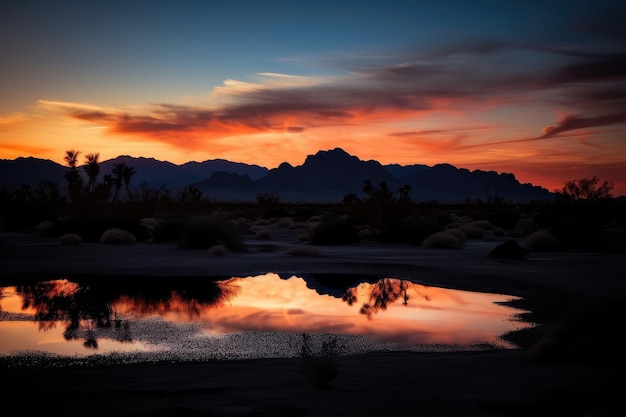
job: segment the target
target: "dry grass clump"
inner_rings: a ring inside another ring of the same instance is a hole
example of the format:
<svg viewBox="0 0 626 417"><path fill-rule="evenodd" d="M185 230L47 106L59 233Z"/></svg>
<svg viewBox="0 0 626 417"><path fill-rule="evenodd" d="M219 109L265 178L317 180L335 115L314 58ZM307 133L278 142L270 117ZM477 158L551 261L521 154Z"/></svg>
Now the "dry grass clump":
<svg viewBox="0 0 626 417"><path fill-rule="evenodd" d="M536 252L550 252L559 251L561 248L561 241L557 237L546 231L537 231L530 234L526 237L526 247L530 250Z"/></svg>
<svg viewBox="0 0 626 417"><path fill-rule="evenodd" d="M271 224L270 220L263 218L258 218L253 221L253 225L258 226L266 226Z"/></svg>
<svg viewBox="0 0 626 417"><path fill-rule="evenodd" d="M210 215L198 215L192 216L184 221L181 228L181 232L178 237L178 247L187 249L192 248L210 248L216 245L223 245L232 250L240 250L242 246L241 235L241 231L238 225L230 219L228 213L221 212L217 212Z"/></svg>
<svg viewBox="0 0 626 417"><path fill-rule="evenodd" d="M457 229L451 229L434 233L424 239L421 245L426 248L436 248L455 249L459 249L463 248L464 244L464 239L460 239L457 232L451 231Z"/></svg>
<svg viewBox="0 0 626 417"><path fill-rule="evenodd" d="M104 231L100 239L100 242L106 244L114 244L131 245L136 243L137 241L136 237L128 231L120 228L112 228Z"/></svg>
<svg viewBox="0 0 626 417"><path fill-rule="evenodd" d="M288 249L286 253L291 256L320 256L321 252L319 248L307 246L293 246Z"/></svg>
<svg viewBox="0 0 626 417"><path fill-rule="evenodd" d="M338 369L336 358L343 352L344 348L339 342L337 338L333 337L322 341L320 347L316 347L312 345L311 335L306 334L302 334L303 339L300 351L301 362L300 365L300 372L311 382L321 388L326 388L331 381L337 377Z"/></svg>
<svg viewBox="0 0 626 417"><path fill-rule="evenodd" d="M284 228L290 228L294 227L295 223L296 223L293 218L289 217L283 217L279 219L278 219L276 223L279 227Z"/></svg>
<svg viewBox="0 0 626 417"><path fill-rule="evenodd" d="M502 237L506 235L506 232L504 228L500 227L495 227L492 232L493 236L498 236Z"/></svg>
<svg viewBox="0 0 626 417"><path fill-rule="evenodd" d="M495 229L495 225L492 224L492 223L487 220L475 220L477 221L472 221L469 225L479 228L483 230L491 230Z"/></svg>
<svg viewBox="0 0 626 417"><path fill-rule="evenodd" d="M219 244L217 245L211 246L208 251L210 255L221 256L228 254L228 249L225 245Z"/></svg>
<svg viewBox="0 0 626 417"><path fill-rule="evenodd" d="M262 240L266 240L271 238L272 233L270 229L268 229L264 228L257 231L256 231L255 235L255 239Z"/></svg>
<svg viewBox="0 0 626 417"><path fill-rule="evenodd" d="M515 226L511 231L511 235L514 237L523 237L528 235L538 230L537 224L534 224L533 219L529 217L525 217L520 219Z"/></svg>
<svg viewBox="0 0 626 417"><path fill-rule="evenodd" d="M466 237L470 239L481 239L485 237L484 229L481 228L476 226L472 223L468 224L466 224L459 227Z"/></svg>
<svg viewBox="0 0 626 417"><path fill-rule="evenodd" d="M44 221L42 222L41 222L35 226L35 232L40 236L45 236L51 234L55 227L56 226L54 222L50 221Z"/></svg>
<svg viewBox="0 0 626 417"><path fill-rule="evenodd" d="M458 239L464 242L467 238L466 233L460 228L453 227L453 228L446 229L446 231L454 236Z"/></svg>
<svg viewBox="0 0 626 417"><path fill-rule="evenodd" d="M82 238L80 235L68 233L69 234L65 234L60 237L60 243L66 245L80 245L82 242Z"/></svg>

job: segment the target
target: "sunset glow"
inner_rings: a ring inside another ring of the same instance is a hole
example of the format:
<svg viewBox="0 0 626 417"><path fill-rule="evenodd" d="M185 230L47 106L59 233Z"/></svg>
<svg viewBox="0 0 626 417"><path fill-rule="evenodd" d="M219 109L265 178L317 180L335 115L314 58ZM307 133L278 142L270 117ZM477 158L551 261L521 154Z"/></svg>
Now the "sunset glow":
<svg viewBox="0 0 626 417"><path fill-rule="evenodd" d="M82 155L98 152L102 161L122 155L150 157L178 164L217 158L274 168L283 162L300 166L310 154L339 147L361 159L405 165L449 163L457 167L513 173L520 182L543 186L553 192L568 180L596 176L615 184L614 195L626 195L626 39L622 19L626 6L614 1L469 2L373 1L359 3L335 1L297 2L271 1L111 2L95 5L72 1L59 3L27 0L6 5L0 18L1 38L13 40L0 44L0 159L34 156L62 163L65 150L78 148Z"/></svg>
<svg viewBox="0 0 626 417"><path fill-rule="evenodd" d="M486 344L504 347L512 347L499 337L514 329L529 327L528 323L516 322L515 314L522 311L499 304L516 297L496 294L480 293L425 286L394 278L384 278L372 283L362 283L347 290L353 297L349 303L346 297L319 293L298 276L283 278L273 272L262 275L232 278L218 283L221 295L209 302L173 292L166 298L139 296L124 296L112 299L106 306L120 322L119 326L96 326L89 319L89 308L96 306L93 302L82 305L80 301L99 299L80 297L87 289L65 280L50 281L37 284L37 289L25 288L18 292L14 287L0 288L0 355L20 350L38 350L57 353L87 354L92 352L78 341L92 334L97 343L97 352L165 349L170 345L186 345L185 339L212 341L261 332L299 334L305 333L366 338L374 343L388 343L401 346L426 348L446 345L452 348ZM77 315L83 317L74 330L69 328L68 318ZM36 320L46 315L49 310L59 313L50 320ZM73 306L83 314L65 312L66 306ZM391 289L398 290L399 298L393 298ZM376 303L376 294L385 306ZM369 314L364 313L366 304L370 306ZM65 297L76 302L61 302ZM127 334L128 339L118 337Z"/></svg>

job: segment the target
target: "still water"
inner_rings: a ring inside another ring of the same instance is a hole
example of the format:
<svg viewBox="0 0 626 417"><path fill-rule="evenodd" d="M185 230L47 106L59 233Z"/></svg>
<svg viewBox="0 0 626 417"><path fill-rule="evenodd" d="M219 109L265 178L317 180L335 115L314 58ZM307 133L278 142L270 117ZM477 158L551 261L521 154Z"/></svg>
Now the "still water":
<svg viewBox="0 0 626 417"><path fill-rule="evenodd" d="M313 277L283 276L268 274L219 280L171 278L167 280L143 278L106 282L91 280L87 282L58 279L15 287L0 288L0 355L54 355L73 357L107 354L122 355L148 355L163 359L224 359L297 356L303 334L313 335L318 342L330 337L339 338L343 353L356 353L374 350L418 350L425 351L515 347L500 338L504 333L530 326L515 319L521 311L505 305L513 296L455 290L420 285L403 279L391 278L358 281L341 287L324 285Z"/></svg>

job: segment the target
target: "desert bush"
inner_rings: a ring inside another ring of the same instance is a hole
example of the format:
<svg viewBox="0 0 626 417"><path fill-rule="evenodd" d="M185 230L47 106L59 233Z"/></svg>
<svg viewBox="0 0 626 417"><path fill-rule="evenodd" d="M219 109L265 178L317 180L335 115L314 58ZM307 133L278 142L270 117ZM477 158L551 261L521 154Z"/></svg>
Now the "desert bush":
<svg viewBox="0 0 626 417"><path fill-rule="evenodd" d="M569 249L587 250L591 251L604 250L608 245L608 239L594 223L583 220L564 220L553 225L550 229L550 233L559 239L563 247Z"/></svg>
<svg viewBox="0 0 626 417"><path fill-rule="evenodd" d="M35 227L35 231L37 235L42 236L51 236L54 232L56 225L54 222L50 221L45 221L38 223Z"/></svg>
<svg viewBox="0 0 626 417"><path fill-rule="evenodd" d="M470 226L476 227L483 230L493 230L495 227L492 223L487 220L476 220L469 223Z"/></svg>
<svg viewBox="0 0 626 417"><path fill-rule="evenodd" d="M515 226L511 231L512 236L520 237L524 237L538 230L538 226L533 222L532 218L527 217L523 217L517 222Z"/></svg>
<svg viewBox="0 0 626 417"><path fill-rule="evenodd" d="M301 230L298 234L297 236L297 240L300 242L304 242L312 240L311 239L311 234L305 230Z"/></svg>
<svg viewBox="0 0 626 417"><path fill-rule="evenodd" d="M409 216L387 229L381 236L382 240L393 241L403 241L411 244L420 245L425 238L439 231L443 230L441 225L437 219L431 217L423 216L416 217L414 216Z"/></svg>
<svg viewBox="0 0 626 417"><path fill-rule="evenodd" d="M178 248L209 248L216 245L223 245L230 250L241 250L243 245L241 235L241 231L235 222L231 221L226 214L220 213L216 213L211 215L201 215L188 218L183 224L178 243Z"/></svg>
<svg viewBox="0 0 626 417"><path fill-rule="evenodd" d="M155 227L152 235L154 242L160 243L165 242L173 242L179 240L188 219L184 216L168 216L159 222Z"/></svg>
<svg viewBox="0 0 626 417"><path fill-rule="evenodd" d="M272 234L271 230L269 229L264 228L264 229L257 230L255 233L255 239L261 240L266 239L270 239Z"/></svg>
<svg viewBox="0 0 626 417"><path fill-rule="evenodd" d="M499 227L495 227L493 230L493 235L496 236L504 236L506 235L506 231L503 228Z"/></svg>
<svg viewBox="0 0 626 417"><path fill-rule="evenodd" d="M472 239L481 239L485 237L484 229L481 228L474 225L474 223L470 223L468 224L462 225L458 228L464 233L467 238Z"/></svg>
<svg viewBox="0 0 626 417"><path fill-rule="evenodd" d="M290 217L283 217L278 219L277 223L279 227L288 228L292 228L295 223L294 219Z"/></svg>
<svg viewBox="0 0 626 417"><path fill-rule="evenodd" d="M561 249L561 243L559 239L550 233L544 230L540 230L529 234L526 238L526 247L530 250L536 252L550 252L557 251Z"/></svg>
<svg viewBox="0 0 626 417"><path fill-rule="evenodd" d="M227 246L221 245L214 245L209 248L209 254L218 256L222 256L228 254L228 248L225 247Z"/></svg>
<svg viewBox="0 0 626 417"><path fill-rule="evenodd" d="M305 377L319 387L323 388L327 386L329 382L336 378L338 371L336 357L340 355L344 348L340 344L336 336L323 340L319 348L312 346L311 336L304 333L302 335L302 345L300 349L300 355L301 359L300 370Z"/></svg>
<svg viewBox="0 0 626 417"><path fill-rule="evenodd" d="M126 230L118 228L113 228L105 230L100 239L100 242L106 244L118 244L131 245L136 243L137 239L133 234Z"/></svg>
<svg viewBox="0 0 626 417"><path fill-rule="evenodd" d="M311 235L311 241L313 244L326 245L341 244L354 243L359 241L359 238L356 226L343 217L338 217L323 221L313 228Z"/></svg>
<svg viewBox="0 0 626 417"><path fill-rule="evenodd" d="M270 225L271 223L269 219L263 218L258 218L254 220L253 224L256 226L261 226Z"/></svg>
<svg viewBox="0 0 626 417"><path fill-rule="evenodd" d="M465 232L460 228L450 228L445 230L451 234L458 239L464 243L467 238L467 236Z"/></svg>
<svg viewBox="0 0 626 417"><path fill-rule="evenodd" d="M67 233L69 234L65 234L60 237L60 243L66 245L79 245L82 243L82 239L80 235Z"/></svg>
<svg viewBox="0 0 626 417"><path fill-rule="evenodd" d="M464 241L456 236L455 233L448 230L437 232L427 237L423 241L422 246L428 248L438 248L457 249L461 249L464 245Z"/></svg>

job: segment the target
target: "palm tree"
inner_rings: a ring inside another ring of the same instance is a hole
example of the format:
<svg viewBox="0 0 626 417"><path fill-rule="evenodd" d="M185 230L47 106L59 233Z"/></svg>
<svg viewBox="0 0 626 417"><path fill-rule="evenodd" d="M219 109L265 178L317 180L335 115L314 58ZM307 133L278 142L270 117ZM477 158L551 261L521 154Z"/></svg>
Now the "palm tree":
<svg viewBox="0 0 626 417"><path fill-rule="evenodd" d="M114 176L114 182L115 190L112 201L114 202L118 199L119 192L123 184L126 191L128 192L128 190L131 179L136 173L135 169L131 166L127 166L124 162L114 164L112 172Z"/></svg>
<svg viewBox="0 0 626 417"><path fill-rule="evenodd" d="M124 166L124 168L122 172L122 176L124 184L125 190L128 192L130 182L132 178L136 173L135 169L131 166Z"/></svg>
<svg viewBox="0 0 626 417"><path fill-rule="evenodd" d="M70 168L76 168L77 160L78 160L78 156L80 153L80 151L72 150L67 150L65 154L64 159L67 163Z"/></svg>
<svg viewBox="0 0 626 417"><path fill-rule="evenodd" d="M92 153L85 156L86 162L83 168L86 173L88 177L88 183L89 191L93 193L96 183L97 177L100 171L99 160L99 153Z"/></svg>
<svg viewBox="0 0 626 417"><path fill-rule="evenodd" d="M67 182L68 186L68 193L72 201L78 201L83 185L83 180L76 166L78 158L80 152L75 150L67 150L65 154L64 159L67 163L71 170L65 173L65 178Z"/></svg>

